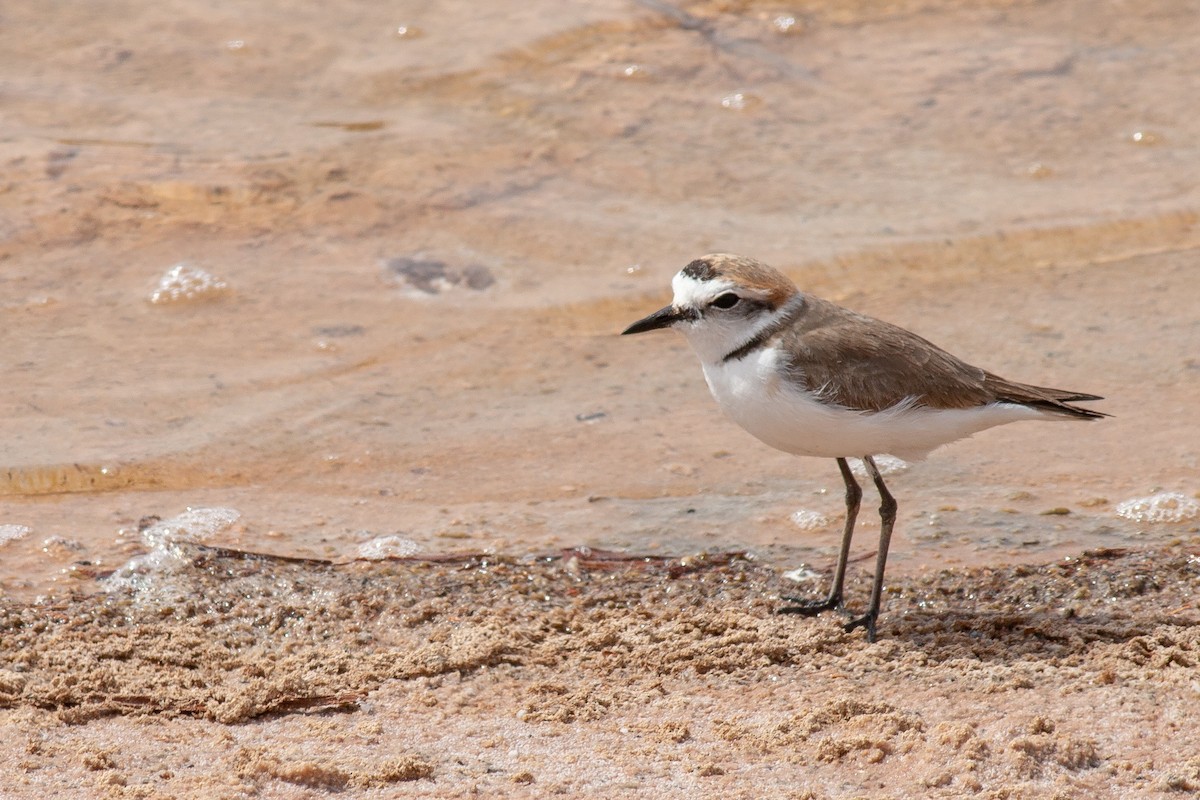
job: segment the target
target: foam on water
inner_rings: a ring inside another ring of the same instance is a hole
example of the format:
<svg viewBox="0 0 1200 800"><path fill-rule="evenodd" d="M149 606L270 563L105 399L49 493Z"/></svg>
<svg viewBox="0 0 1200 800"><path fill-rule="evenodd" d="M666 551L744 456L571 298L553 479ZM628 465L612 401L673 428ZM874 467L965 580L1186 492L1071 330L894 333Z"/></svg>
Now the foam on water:
<svg viewBox="0 0 1200 800"><path fill-rule="evenodd" d="M181 262L170 268L162 277L149 299L152 304L161 304L214 298L228 291L228 285L225 281L202 269Z"/></svg>
<svg viewBox="0 0 1200 800"><path fill-rule="evenodd" d="M809 531L814 530L818 530L829 525L831 521L830 518L816 511L806 509L802 509L791 514L790 518L793 523L803 530Z"/></svg>
<svg viewBox="0 0 1200 800"><path fill-rule="evenodd" d="M238 521L241 515L236 509L219 508L189 508L183 513L175 517L157 522L142 531L143 540L150 548L182 542L201 542L212 535L228 528Z"/></svg>
<svg viewBox="0 0 1200 800"><path fill-rule="evenodd" d="M31 528L27 526L16 524L0 524L0 545L23 538L31 532Z"/></svg>
<svg viewBox="0 0 1200 800"><path fill-rule="evenodd" d="M419 551L419 545L411 539L395 535L388 535L374 538L361 544L358 549L359 557L374 560L380 560L392 557L403 557L413 555Z"/></svg>
<svg viewBox="0 0 1200 800"><path fill-rule="evenodd" d="M795 569L782 573L783 578L797 582L806 582L822 576L806 564L803 564Z"/></svg>
<svg viewBox="0 0 1200 800"><path fill-rule="evenodd" d="M113 573L106 586L109 592L128 591L141 594L161 583L161 578L184 570L192 562L186 551L186 545L198 543L232 526L241 516L240 512L227 508L188 508L185 512L175 517L157 522L141 531L141 536L150 551L131 559Z"/></svg>
<svg viewBox="0 0 1200 800"><path fill-rule="evenodd" d="M1200 515L1200 502L1179 492L1162 492L1150 496L1123 501L1116 506L1116 515L1138 522L1179 522L1193 519Z"/></svg>

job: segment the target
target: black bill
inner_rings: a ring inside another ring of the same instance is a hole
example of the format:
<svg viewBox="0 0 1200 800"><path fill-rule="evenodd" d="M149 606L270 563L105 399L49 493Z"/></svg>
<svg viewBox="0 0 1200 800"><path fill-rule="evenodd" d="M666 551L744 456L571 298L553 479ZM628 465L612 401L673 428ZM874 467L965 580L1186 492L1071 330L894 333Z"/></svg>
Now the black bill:
<svg viewBox="0 0 1200 800"><path fill-rule="evenodd" d="M695 318L695 311L679 309L672 306L667 306L634 323L623 331L621 335L634 334L669 327L679 321L691 320Z"/></svg>

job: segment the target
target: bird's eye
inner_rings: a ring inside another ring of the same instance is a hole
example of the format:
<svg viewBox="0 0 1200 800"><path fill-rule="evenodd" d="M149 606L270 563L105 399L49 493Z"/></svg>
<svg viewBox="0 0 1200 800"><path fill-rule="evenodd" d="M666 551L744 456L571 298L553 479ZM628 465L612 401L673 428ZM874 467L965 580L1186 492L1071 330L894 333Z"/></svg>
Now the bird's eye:
<svg viewBox="0 0 1200 800"><path fill-rule="evenodd" d="M714 299L711 303L712 306L722 309L729 309L736 305L739 301L740 297L733 293L725 293Z"/></svg>

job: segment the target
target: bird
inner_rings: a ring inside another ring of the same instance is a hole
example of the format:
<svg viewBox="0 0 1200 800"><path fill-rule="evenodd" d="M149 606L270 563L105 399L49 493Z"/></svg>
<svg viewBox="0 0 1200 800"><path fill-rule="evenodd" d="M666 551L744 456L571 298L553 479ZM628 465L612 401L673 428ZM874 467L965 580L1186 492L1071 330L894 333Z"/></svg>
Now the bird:
<svg viewBox="0 0 1200 800"><path fill-rule="evenodd" d="M823 600L811 601L785 596L779 613L813 616L827 610L845 611L843 594L846 569L862 492L846 459L860 457L880 496L881 527L868 609L844 624L846 633L865 628L868 643L876 641L887 555L898 507L873 457L883 454L918 462L937 447L998 425L1024 420L1096 420L1110 415L1074 404L1104 399L1097 395L1015 382L969 364L909 330L840 306L803 291L781 272L753 258L718 252L691 261L672 278L673 302L626 327L622 336L672 327L683 333L699 361L712 396L726 415L761 442L789 454L835 459L845 486L846 517L832 586Z"/></svg>

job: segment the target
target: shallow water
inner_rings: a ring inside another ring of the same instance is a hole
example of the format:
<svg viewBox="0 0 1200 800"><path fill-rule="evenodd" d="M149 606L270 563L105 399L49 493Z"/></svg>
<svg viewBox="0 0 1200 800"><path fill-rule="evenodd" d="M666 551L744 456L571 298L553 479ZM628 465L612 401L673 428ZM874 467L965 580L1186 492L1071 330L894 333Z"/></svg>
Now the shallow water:
<svg viewBox="0 0 1200 800"><path fill-rule="evenodd" d="M462 550L522 553L579 545L657 552L748 549L791 567L832 562L840 526L841 492L834 464L772 453L720 417L682 340L667 334L622 341L614 333L667 299L670 274L696 255L717 250L750 253L785 270L808 290L911 328L974 362L1012 378L1104 394L1113 419L1090 425L1014 425L947 448L890 480L902 505L893 568L1049 559L1084 549L1192 536L1198 524L1121 517L1117 504L1171 491L1192 500L1200 489L1200 434L1193 420L1200 383L1200 284L1196 279L1200 115L1191 90L1200 56L1200 21L1184 1L1098 8L1094 4L926 3L711 7L639 3L490 5L443 2L400 11L369 4L261 3L255 11L181 1L151 7L125 2L9 8L0 37L6 111L0 122L0 306L7 334L0 395L0 525L31 531L0 537L0 590L23 597L78 586L147 552L137 522L203 508L236 508L241 520L205 540L251 550L347 559L391 536L427 552ZM199 295L172 297L163 279L208 276ZM872 550L872 514L864 513L856 555ZM791 518L800 511L828 520L803 531Z"/></svg>

